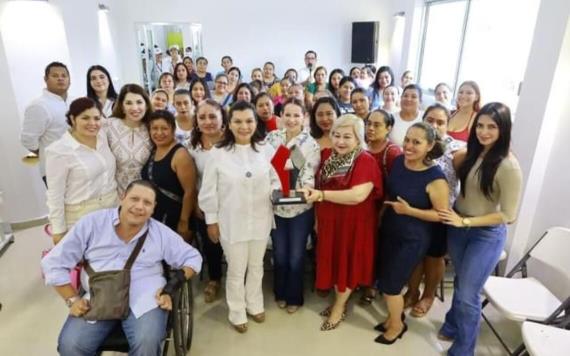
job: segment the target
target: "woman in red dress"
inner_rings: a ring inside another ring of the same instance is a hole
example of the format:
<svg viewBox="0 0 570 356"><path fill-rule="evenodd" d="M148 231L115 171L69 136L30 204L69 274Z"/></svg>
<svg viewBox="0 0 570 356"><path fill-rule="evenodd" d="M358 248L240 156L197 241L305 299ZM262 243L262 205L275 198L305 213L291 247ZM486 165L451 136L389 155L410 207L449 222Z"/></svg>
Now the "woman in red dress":
<svg viewBox="0 0 570 356"><path fill-rule="evenodd" d="M382 195L382 180L379 168L374 158L365 149L363 120L352 114L346 114L337 119L332 128L332 140L333 148L323 151L323 160L316 177L317 189L303 188L308 202L320 202L316 205L317 225L317 261L316 288L323 290L335 288L336 296L334 304L326 308L321 314L329 318L320 326L323 331L335 329L345 317L346 304L352 291L359 286L372 286L374 271L374 237L377 223L376 202Z"/></svg>

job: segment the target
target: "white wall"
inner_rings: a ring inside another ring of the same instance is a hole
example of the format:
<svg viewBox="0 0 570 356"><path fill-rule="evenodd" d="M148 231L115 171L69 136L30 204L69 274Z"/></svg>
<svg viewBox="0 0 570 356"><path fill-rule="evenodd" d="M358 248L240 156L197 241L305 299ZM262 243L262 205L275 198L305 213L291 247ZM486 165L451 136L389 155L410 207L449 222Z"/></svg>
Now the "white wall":
<svg viewBox="0 0 570 356"><path fill-rule="evenodd" d="M351 66L350 60L351 40L351 23L355 21L380 21L379 55L378 62L384 64L388 61L391 33L394 21L391 0L380 1L366 0L341 1L332 3L326 0L309 1L291 0L286 2L245 0L241 1L226 0L205 2L174 0L168 2L168 6L163 2L152 0L125 0L111 5L111 14L117 21L119 28L118 36L121 49L123 72L127 81L140 82L136 59L136 43L133 31L135 22L182 22L202 24L204 54L209 60L209 71L216 72L221 69L220 58L229 53L248 79L251 68L262 66L265 61L272 60L276 65L277 74L281 76L288 67L299 68L303 66L303 55L309 49L314 49L318 54L319 63L330 69L338 67L348 70Z"/></svg>
<svg viewBox="0 0 570 356"><path fill-rule="evenodd" d="M540 6L532 45L516 115L513 134L513 148L519 159L524 173L525 187L518 221L512 229L508 245L509 256L507 268L513 265L547 228L558 225L570 227L570 216L568 212L570 172L570 145L570 124L568 120L570 113L570 105L568 101L570 70L570 3L543 0Z"/></svg>
<svg viewBox="0 0 570 356"><path fill-rule="evenodd" d="M19 142L20 129L24 109L28 103L41 94L44 84L43 79L45 66L52 61L61 61L69 66L71 77L70 96L81 96L86 94L86 69L93 64L104 64L116 79L120 78L113 41L109 39L113 27L101 28L99 24L104 24L97 9L98 1L92 0L77 1L71 0L54 0L49 2L31 1L4 1L0 1L0 83L0 97L2 101L0 140L0 190L4 192L5 206L4 218L11 223L30 220L45 216L47 212L45 204L45 189L41 181L38 167L25 166L20 160L27 152Z"/></svg>

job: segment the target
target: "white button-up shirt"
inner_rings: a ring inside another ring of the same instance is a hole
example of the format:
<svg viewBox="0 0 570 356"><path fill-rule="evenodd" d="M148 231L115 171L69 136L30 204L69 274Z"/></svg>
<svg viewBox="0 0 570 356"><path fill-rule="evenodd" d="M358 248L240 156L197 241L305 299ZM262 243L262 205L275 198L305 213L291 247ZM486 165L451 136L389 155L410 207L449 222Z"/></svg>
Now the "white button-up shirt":
<svg viewBox="0 0 570 356"><path fill-rule="evenodd" d="M115 178L116 165L114 156L110 150L105 134L101 130L98 135L96 149L80 144L69 132L65 132L63 137L46 148L46 176L48 184L47 197L47 203L49 211L49 218L53 233L59 233L67 231L67 225L65 219L65 205L78 204L87 200L94 199L117 190L117 186Z"/></svg>
<svg viewBox="0 0 570 356"><path fill-rule="evenodd" d="M220 231L221 239L230 243L267 239L274 224L272 203L270 199L272 190L279 188L277 175L270 163L275 151L269 144L256 144L257 152L249 145L240 145L236 144L231 148L212 148L205 169L202 179L202 184L199 194L199 206L205 214L207 224L218 223Z"/></svg>
<svg viewBox="0 0 570 356"><path fill-rule="evenodd" d="M67 114L69 98L67 102L60 96L50 92L44 88L42 96L32 101L25 110L20 139L23 146L30 151L34 151L39 150L40 168L42 176L45 176L45 149L48 145L57 140L64 134L68 127L65 114Z"/></svg>

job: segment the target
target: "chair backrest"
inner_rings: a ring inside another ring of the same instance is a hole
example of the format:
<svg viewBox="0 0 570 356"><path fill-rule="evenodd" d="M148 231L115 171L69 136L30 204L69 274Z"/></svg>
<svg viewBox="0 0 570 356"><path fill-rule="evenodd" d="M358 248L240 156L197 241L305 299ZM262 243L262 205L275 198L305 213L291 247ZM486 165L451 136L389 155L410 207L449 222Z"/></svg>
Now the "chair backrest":
<svg viewBox="0 0 570 356"><path fill-rule="evenodd" d="M529 261L529 275L540 275L539 279L545 281L550 289L564 299L570 291L570 229L562 227L553 227L548 229L545 235L530 253L531 259L536 261ZM541 271L536 271L537 266Z"/></svg>

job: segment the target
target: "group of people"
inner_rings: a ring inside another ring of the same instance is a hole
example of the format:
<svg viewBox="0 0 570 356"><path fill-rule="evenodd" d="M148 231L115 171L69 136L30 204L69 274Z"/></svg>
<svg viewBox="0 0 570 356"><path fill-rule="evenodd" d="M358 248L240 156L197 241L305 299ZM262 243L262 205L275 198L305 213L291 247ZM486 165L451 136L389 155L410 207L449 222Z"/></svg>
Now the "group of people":
<svg viewBox="0 0 570 356"><path fill-rule="evenodd" d="M139 204L141 218L151 208L152 221L137 225L136 236L142 234L144 224L176 232L178 253L162 248L166 262L191 268L188 276L199 271L196 253L189 244L198 240L209 275L203 294L206 302L215 301L221 289L223 255L227 263L226 298L231 326L241 334L248 330L248 317L259 324L266 319L262 289L263 259L271 237L274 272L273 298L278 306L293 315L304 303L304 270L307 241L313 235L316 248L316 289L324 294L332 292L335 300L321 312L323 331L336 329L346 317L350 295L361 288L360 304L369 305L380 291L386 302L389 316L373 328L379 332L376 342L392 345L408 331L404 311L410 306L412 316L421 317L428 313L445 270L444 256L449 255L456 271L453 301L438 338L453 342L449 355L473 355L479 330L480 294L484 283L498 261L506 239L506 225L515 220L520 197L522 175L516 159L510 151L511 115L507 105L492 102L480 107L481 95L476 82L465 82L459 87L452 112L450 87L442 83L435 90L437 103L422 109L422 91L408 70L402 77L402 87L394 85L394 73L388 66L355 68L345 77L343 69L332 70L327 83L327 69L316 65L317 53L307 50L303 70L289 70L278 80L273 63L267 62L246 84L229 56L222 58L223 71L216 75L211 93L206 58L198 58L196 72L183 62L159 77L159 88L149 96L138 84L125 84L117 94L106 68L94 65L87 71L87 96L68 103L69 74L65 65L54 61L45 70L45 93L26 109L21 141L28 150L39 152L45 174L50 222L56 247L43 261L46 280L72 305L71 318L80 318L83 314L75 291L59 292L67 282L63 271L92 256L82 235L95 218L105 218L118 232L126 206ZM306 198L301 204L273 205L272 193L283 188L274 164L277 151L291 152L285 166L294 189ZM129 198L133 182L139 183L138 198ZM96 267L109 269L103 262Z"/></svg>

